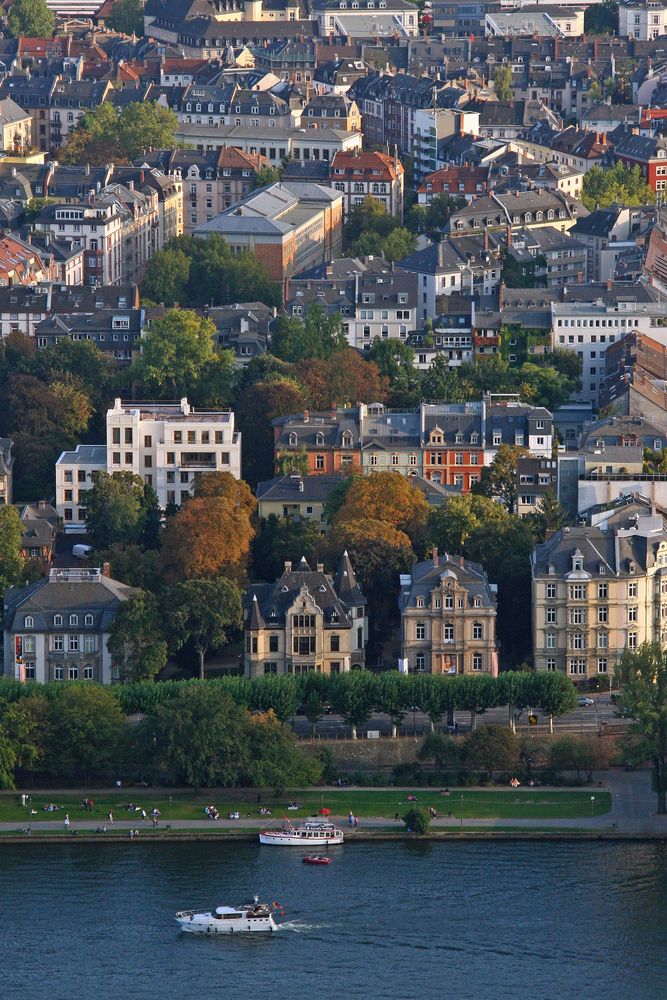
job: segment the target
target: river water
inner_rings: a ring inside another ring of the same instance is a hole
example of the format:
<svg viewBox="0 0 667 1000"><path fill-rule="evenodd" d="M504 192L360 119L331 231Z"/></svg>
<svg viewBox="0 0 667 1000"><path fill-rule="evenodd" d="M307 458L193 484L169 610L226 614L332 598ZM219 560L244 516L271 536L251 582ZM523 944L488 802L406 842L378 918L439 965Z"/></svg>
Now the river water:
<svg viewBox="0 0 667 1000"><path fill-rule="evenodd" d="M570 1000L652 1000L667 997L667 850L663 845L566 843L354 843L330 849L336 860L325 869L304 866L300 849L261 847L254 844L134 844L0 845L0 997L4 1000L126 1000L161 1000L224 997L314 1000L322 997L409 1000L450 997L459 1000ZM277 934L212 939L180 934L172 920L175 909L239 903L254 894L286 904L285 924Z"/></svg>

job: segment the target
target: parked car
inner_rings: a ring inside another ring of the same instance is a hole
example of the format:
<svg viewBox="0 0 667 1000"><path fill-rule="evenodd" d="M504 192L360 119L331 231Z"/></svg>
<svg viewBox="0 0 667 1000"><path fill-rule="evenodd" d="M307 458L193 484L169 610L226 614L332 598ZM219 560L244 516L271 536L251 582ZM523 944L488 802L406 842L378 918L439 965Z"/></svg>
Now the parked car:
<svg viewBox="0 0 667 1000"><path fill-rule="evenodd" d="M589 697L583 696L578 698L578 705L581 707L591 707L595 705L594 700Z"/></svg>
<svg viewBox="0 0 667 1000"><path fill-rule="evenodd" d="M72 556L77 559L82 559L84 560L89 558L92 552L92 546L85 544L75 544L72 549Z"/></svg>

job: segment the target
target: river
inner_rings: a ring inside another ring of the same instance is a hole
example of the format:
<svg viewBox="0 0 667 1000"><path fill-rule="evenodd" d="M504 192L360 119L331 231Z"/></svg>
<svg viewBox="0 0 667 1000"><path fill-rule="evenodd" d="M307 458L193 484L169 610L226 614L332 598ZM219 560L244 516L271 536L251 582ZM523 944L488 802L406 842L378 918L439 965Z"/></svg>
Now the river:
<svg viewBox="0 0 667 1000"><path fill-rule="evenodd" d="M301 1000L329 997L404 1000L449 997L459 1000L571 1000L662 1000L667 991L667 848L658 844L524 843L361 843L331 849L335 863L323 869L302 865L300 850L245 844L193 844L134 844L0 845L0 996L5 1000L126 1000L163 1000L237 996L243 1000L271 997ZM172 920L175 909L241 902L253 893L286 904L284 925L278 934L212 939L180 934Z"/></svg>

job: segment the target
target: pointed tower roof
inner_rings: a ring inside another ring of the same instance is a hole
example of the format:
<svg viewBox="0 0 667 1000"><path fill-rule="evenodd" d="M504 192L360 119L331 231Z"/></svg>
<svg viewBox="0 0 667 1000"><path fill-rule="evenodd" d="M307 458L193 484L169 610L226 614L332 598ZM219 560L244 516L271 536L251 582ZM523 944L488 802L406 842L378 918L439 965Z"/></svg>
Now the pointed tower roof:
<svg viewBox="0 0 667 1000"><path fill-rule="evenodd" d="M353 567L349 556L346 549L340 559L334 583L336 591L340 598L348 607L354 605L366 604L366 601L357 582Z"/></svg>
<svg viewBox="0 0 667 1000"><path fill-rule="evenodd" d="M298 568L298 570L302 572L310 572L311 570L309 565L305 557L306 556L302 556Z"/></svg>
<svg viewBox="0 0 667 1000"><path fill-rule="evenodd" d="M247 628L250 630L260 629L264 627L264 621L259 606L257 595L253 594L250 612L247 624Z"/></svg>

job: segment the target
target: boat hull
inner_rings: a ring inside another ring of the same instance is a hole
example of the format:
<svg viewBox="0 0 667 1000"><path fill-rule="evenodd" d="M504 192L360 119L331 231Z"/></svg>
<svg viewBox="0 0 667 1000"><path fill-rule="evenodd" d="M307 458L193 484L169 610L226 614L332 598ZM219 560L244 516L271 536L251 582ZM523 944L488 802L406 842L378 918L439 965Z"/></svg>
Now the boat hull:
<svg viewBox="0 0 667 1000"><path fill-rule="evenodd" d="M244 918L237 920L218 920L205 914L196 914L191 918L176 918L181 931L185 933L202 934L211 936L228 935L238 933L268 933L275 932L278 928L272 917L248 920Z"/></svg>
<svg viewBox="0 0 667 1000"><path fill-rule="evenodd" d="M297 846L301 847L306 846L313 847L317 846L328 847L342 844L345 840L342 831L334 831L326 837L319 838L303 836L293 833L287 833L264 831L260 831L259 836L260 844L275 846Z"/></svg>

